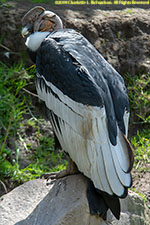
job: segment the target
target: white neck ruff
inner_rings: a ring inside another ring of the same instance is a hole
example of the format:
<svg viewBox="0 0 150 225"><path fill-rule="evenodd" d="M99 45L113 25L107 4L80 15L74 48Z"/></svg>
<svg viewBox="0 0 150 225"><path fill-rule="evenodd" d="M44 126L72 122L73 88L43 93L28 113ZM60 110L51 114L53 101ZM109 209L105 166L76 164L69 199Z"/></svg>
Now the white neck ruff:
<svg viewBox="0 0 150 225"><path fill-rule="evenodd" d="M36 32L32 34L27 38L27 39L25 43L25 44L28 48L34 52L38 49L45 38L49 33L50 35L50 32Z"/></svg>

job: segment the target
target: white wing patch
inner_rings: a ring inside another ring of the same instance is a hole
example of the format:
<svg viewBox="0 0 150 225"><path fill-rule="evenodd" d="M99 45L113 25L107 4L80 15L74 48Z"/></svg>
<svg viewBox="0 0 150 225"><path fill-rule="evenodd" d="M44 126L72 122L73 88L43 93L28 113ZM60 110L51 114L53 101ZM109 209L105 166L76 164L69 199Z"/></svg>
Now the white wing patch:
<svg viewBox="0 0 150 225"><path fill-rule="evenodd" d="M96 188L109 194L115 193L116 195L121 197L124 193L125 187L129 187L131 183L131 178L130 173L127 173L127 169L129 166L129 160L126 153L127 149L124 139L123 139L120 131L118 127L117 145L113 146L110 141L107 128L107 120L106 116L105 107L95 107L87 105L82 104L74 101L64 94L57 88L51 83L46 81L44 77L37 74L37 78L38 77L42 78L44 83L49 87L51 91L46 91L45 87L41 88L38 81L36 85L38 94L41 99L46 102L46 106L57 116L58 120L57 122L54 115L51 121L55 132L62 147L66 152L68 152L73 161L77 164L79 170L92 180Z"/></svg>

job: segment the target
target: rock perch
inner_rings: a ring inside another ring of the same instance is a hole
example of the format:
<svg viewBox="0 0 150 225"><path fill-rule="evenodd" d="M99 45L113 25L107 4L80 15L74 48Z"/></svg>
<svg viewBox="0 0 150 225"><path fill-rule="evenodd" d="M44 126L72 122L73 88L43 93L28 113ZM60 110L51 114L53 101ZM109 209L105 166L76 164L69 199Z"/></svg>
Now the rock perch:
<svg viewBox="0 0 150 225"><path fill-rule="evenodd" d="M108 221L104 222L101 218L96 216L92 216L89 212L87 197L87 181L85 177L81 174L66 177L53 182L46 182L45 180L41 179L30 181L16 188L9 193L1 197L0 202L0 225L58 225L107 225L111 224L116 225L150 225L150 212L145 205L143 200L138 195L134 193L130 193L126 200L121 201L121 206L122 210L121 217L119 221L114 218L110 212L108 212Z"/></svg>

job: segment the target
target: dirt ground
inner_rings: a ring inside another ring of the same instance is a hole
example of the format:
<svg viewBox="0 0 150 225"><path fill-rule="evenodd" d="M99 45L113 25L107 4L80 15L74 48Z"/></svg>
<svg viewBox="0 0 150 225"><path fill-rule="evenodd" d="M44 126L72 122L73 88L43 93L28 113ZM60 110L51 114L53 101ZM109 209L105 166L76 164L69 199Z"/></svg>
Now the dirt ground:
<svg viewBox="0 0 150 225"><path fill-rule="evenodd" d="M136 191L138 193L144 194L147 200L147 204L150 209L150 172L140 172L137 170L133 170L132 173L133 182L132 189L133 187L135 192ZM148 164L147 166L149 166Z"/></svg>

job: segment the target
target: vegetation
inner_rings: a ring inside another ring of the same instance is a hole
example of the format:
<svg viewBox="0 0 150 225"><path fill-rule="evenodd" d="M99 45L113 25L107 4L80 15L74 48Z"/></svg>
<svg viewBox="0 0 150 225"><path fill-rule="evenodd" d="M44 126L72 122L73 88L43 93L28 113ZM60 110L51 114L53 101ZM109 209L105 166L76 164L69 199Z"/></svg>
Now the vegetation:
<svg viewBox="0 0 150 225"><path fill-rule="evenodd" d="M134 165L135 169L139 169L141 171L150 171L150 129L148 130L143 129L142 131L137 131L137 135L131 138L131 142L135 150L134 153Z"/></svg>
<svg viewBox="0 0 150 225"><path fill-rule="evenodd" d="M146 204L147 202L147 196L146 198L145 194L141 193L140 192L135 189L137 188L131 188L132 190L133 191L139 195L143 200Z"/></svg>
<svg viewBox="0 0 150 225"><path fill-rule="evenodd" d="M135 157L134 168L139 170L142 171L150 171L150 74L141 74L137 76L131 77L128 73L125 77L125 80L127 84L128 89L127 87L129 98L131 111L133 119L132 124L137 128L136 135L131 138L131 142L134 148L134 155Z"/></svg>
<svg viewBox="0 0 150 225"><path fill-rule="evenodd" d="M129 76L131 75L126 75L125 79L127 83L128 89L129 98L130 102L130 106L134 115L135 120L134 122L133 120L134 124L149 125L150 123L150 74L144 74L133 77Z"/></svg>
<svg viewBox="0 0 150 225"><path fill-rule="evenodd" d="M29 2L36 3L45 3L54 4L55 2L55 0L29 0ZM8 2L7 6L8 5L11 5L10 0L0 0L0 5L5 4ZM15 0L16 2L20 2L24 0Z"/></svg>
<svg viewBox="0 0 150 225"><path fill-rule="evenodd" d="M37 110L33 104L32 100L33 101L35 94L31 95L30 91L26 91L29 83L32 87L33 79L33 75L35 71L35 67L32 67L26 70L23 68L23 64L21 63L15 66L9 68L0 61L0 78L1 76L0 85L0 179L3 183L7 179L12 182L16 181L18 185L19 184L28 180L34 179L39 176L45 172L52 171L58 171L64 169L66 165L66 161L64 156L62 152L54 153L54 141L53 137L49 135L49 131L45 131L43 125L45 120L40 118L42 117L36 113ZM28 162L26 166L22 166L20 162L20 158L25 158ZM35 139L30 141L30 135L32 135L32 139Z"/></svg>
<svg viewBox="0 0 150 225"><path fill-rule="evenodd" d="M150 127L149 129L150 121L150 74L141 74L137 76L133 77L127 74L125 78L126 83L128 88L127 87L129 97L130 105L132 116L134 119L132 122L133 125L138 128L136 132L136 136L131 137L131 142L135 150L134 153L135 158L134 167L135 169L139 169L141 171L150 171Z"/></svg>

